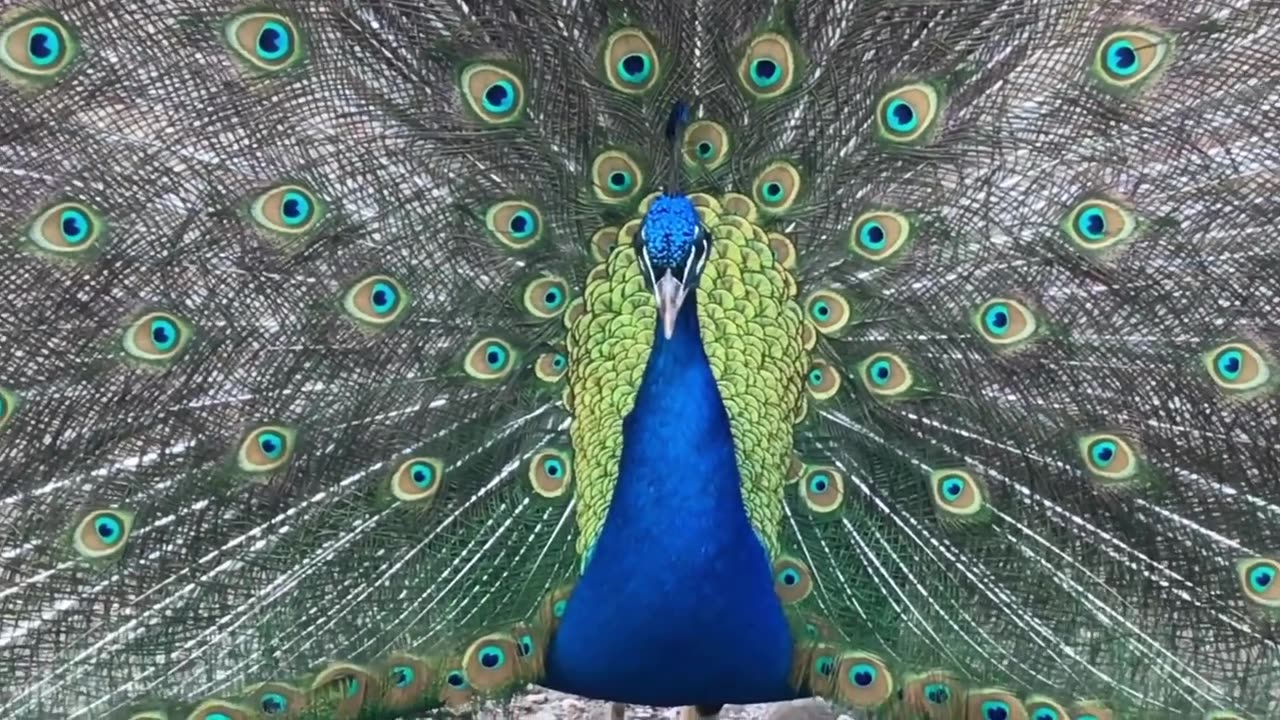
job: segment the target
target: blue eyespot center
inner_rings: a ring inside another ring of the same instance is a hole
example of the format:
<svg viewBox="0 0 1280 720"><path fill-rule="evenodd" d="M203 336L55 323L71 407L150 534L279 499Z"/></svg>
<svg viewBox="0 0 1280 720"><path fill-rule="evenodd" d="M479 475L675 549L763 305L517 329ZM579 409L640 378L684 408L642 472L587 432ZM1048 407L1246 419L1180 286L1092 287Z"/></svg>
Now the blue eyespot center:
<svg viewBox="0 0 1280 720"><path fill-rule="evenodd" d="M619 75L624 82L637 85L646 82L652 73L652 63L649 57L640 53L631 53L622 58L618 64Z"/></svg>
<svg viewBox="0 0 1280 720"><path fill-rule="evenodd" d="M279 459L283 454L285 446L285 442L283 436L276 432L272 431L267 431L259 434L257 444L262 453L268 458L272 460Z"/></svg>
<svg viewBox="0 0 1280 720"><path fill-rule="evenodd" d="M830 477L825 473L816 473L810 478L809 485L810 491L816 494L825 493L830 486Z"/></svg>
<svg viewBox="0 0 1280 720"><path fill-rule="evenodd" d="M945 478L942 484L942 492L944 497L948 500L953 501L960 497L965 488L965 483L964 479L957 476L950 476Z"/></svg>
<svg viewBox="0 0 1280 720"><path fill-rule="evenodd" d="M557 288L552 287L545 291L543 300L546 306L551 309L557 308L563 301L563 293Z"/></svg>
<svg viewBox="0 0 1280 720"><path fill-rule="evenodd" d="M567 600L558 600L553 606L553 615L557 618L563 618L567 605Z"/></svg>
<svg viewBox="0 0 1280 720"><path fill-rule="evenodd" d="M790 586L794 586L799 584L801 580L799 573L793 568L787 568L778 574L778 579L783 585Z"/></svg>
<svg viewBox="0 0 1280 720"><path fill-rule="evenodd" d="M1107 70L1112 74L1121 77L1127 77L1132 75L1140 69L1138 55L1132 43L1128 40L1118 39L1109 44L1106 53Z"/></svg>
<svg viewBox="0 0 1280 720"><path fill-rule="evenodd" d="M532 236L536 229L536 221L532 213L527 210L521 210L513 214L508 224L508 229L512 236L518 239L522 239Z"/></svg>
<svg viewBox="0 0 1280 720"><path fill-rule="evenodd" d="M629 189L632 183L632 179L629 173L622 171L614 171L608 175L608 182L610 189L619 192L623 192Z"/></svg>
<svg viewBox="0 0 1280 720"><path fill-rule="evenodd" d="M514 87L508 80L498 80L487 87L483 96L483 106L486 111L497 114L508 113L514 108L516 95Z"/></svg>
<svg viewBox="0 0 1280 720"><path fill-rule="evenodd" d="M269 21L264 23L258 34L256 41L258 55L264 60L277 61L289 54L292 47L291 33L285 25L276 21Z"/></svg>
<svg viewBox="0 0 1280 720"><path fill-rule="evenodd" d="M919 121L915 109L908 103L898 98L889 102L886 109L886 121L890 130L897 133L909 133L916 129Z"/></svg>
<svg viewBox="0 0 1280 720"><path fill-rule="evenodd" d="M815 670L821 675L826 676L830 676L834 668L834 662L832 658L825 656L818 658L815 662Z"/></svg>
<svg viewBox="0 0 1280 720"><path fill-rule="evenodd" d="M96 519L94 523L95 532L100 539L108 545L112 545L118 542L123 535L123 528L119 520L113 516L105 515Z"/></svg>
<svg viewBox="0 0 1280 720"><path fill-rule="evenodd" d="M1077 220L1077 229L1086 239L1095 241L1105 238L1107 231L1106 215L1098 207L1089 207L1079 214Z"/></svg>
<svg viewBox="0 0 1280 720"><path fill-rule="evenodd" d="M165 352L172 350L178 342L179 333L176 324L165 318L155 318L150 322L149 333L152 342L158 351Z"/></svg>
<svg viewBox="0 0 1280 720"><path fill-rule="evenodd" d="M268 715L280 714L286 711L288 707L288 702L286 697L280 693L271 692L265 694L261 697L259 705L263 712Z"/></svg>
<svg viewBox="0 0 1280 720"><path fill-rule="evenodd" d="M1037 710L1032 720L1060 720L1059 715L1056 711L1049 708L1042 708Z"/></svg>
<svg viewBox="0 0 1280 720"><path fill-rule="evenodd" d="M414 485L422 489L426 489L430 487L434 481L435 470L430 464L420 462L411 464L410 471L410 476Z"/></svg>
<svg viewBox="0 0 1280 720"><path fill-rule="evenodd" d="M303 224L310 219L312 212L312 203L304 194L294 191L285 193L281 206L282 217L286 225L295 226Z"/></svg>
<svg viewBox="0 0 1280 720"><path fill-rule="evenodd" d="M984 314L984 324L989 332L996 335L1005 335L1008 331L1010 326L1009 307L1003 303L998 303L989 307Z"/></svg>
<svg viewBox="0 0 1280 720"><path fill-rule="evenodd" d="M1248 573L1248 578L1251 589L1257 593L1264 593L1272 586L1276 578L1276 570L1269 565L1259 564L1251 568Z"/></svg>
<svg viewBox="0 0 1280 720"><path fill-rule="evenodd" d="M496 669L502 666L505 662L506 657L502 649L495 645L489 645L482 648L478 655L479 661L482 666L488 669Z"/></svg>
<svg viewBox="0 0 1280 720"><path fill-rule="evenodd" d="M874 683L878 675L878 673L875 667L866 663L859 663L850 669L848 675L851 682L857 687L864 688L868 687Z"/></svg>
<svg viewBox="0 0 1280 720"><path fill-rule="evenodd" d="M983 716L983 720L1009 720L1011 712L1010 706L1002 701L990 700L982 703L981 709Z"/></svg>
<svg viewBox="0 0 1280 720"><path fill-rule="evenodd" d="M868 221L859 229L859 241L866 247L871 250L876 251L883 249L886 243L887 236L882 225L875 221Z"/></svg>
<svg viewBox="0 0 1280 720"><path fill-rule="evenodd" d="M517 652L520 657L527 657L533 654L534 650L534 641L531 635L525 634L519 640L517 646Z"/></svg>
<svg viewBox="0 0 1280 720"><path fill-rule="evenodd" d="M1215 360L1215 366L1222 377L1227 380L1234 380L1238 379L1242 371L1244 359L1243 355L1239 350L1233 349L1227 349L1220 353Z"/></svg>
<svg viewBox="0 0 1280 720"><path fill-rule="evenodd" d="M415 675L413 668L405 665L394 666L389 674L394 685L398 688L403 688L407 687L413 683Z"/></svg>
<svg viewBox="0 0 1280 720"><path fill-rule="evenodd" d="M808 375L808 381L810 385L816 386L821 385L824 379L824 375L822 370L818 368L813 368Z"/></svg>
<svg viewBox="0 0 1280 720"><path fill-rule="evenodd" d="M869 374L873 383L878 386L882 386L888 383L892 375L892 364L887 360L881 359L872 363L869 369Z"/></svg>
<svg viewBox="0 0 1280 720"><path fill-rule="evenodd" d="M708 141L700 141L696 147L696 151L699 157L703 159L708 159L713 156L715 149L713 144Z"/></svg>
<svg viewBox="0 0 1280 720"><path fill-rule="evenodd" d="M930 683L924 689L924 696L927 701L932 704L946 704L950 699L951 693L950 689L947 685L940 683Z"/></svg>
<svg viewBox="0 0 1280 720"><path fill-rule="evenodd" d="M771 181L764 184L763 189L764 198L771 203L775 203L782 199L784 192L783 188L780 183Z"/></svg>
<svg viewBox="0 0 1280 720"><path fill-rule="evenodd" d="M495 344L490 344L486 347L485 354L485 360L489 367L494 370L499 370L506 365L508 355L506 349L499 345Z"/></svg>
<svg viewBox="0 0 1280 720"><path fill-rule="evenodd" d="M564 368L567 364L567 360L563 354L557 353L552 360L552 365L554 369L559 370Z"/></svg>
<svg viewBox="0 0 1280 720"><path fill-rule="evenodd" d="M543 468L545 473L552 478L561 477L564 471L563 464L560 460L554 458L550 458L544 461Z"/></svg>
<svg viewBox="0 0 1280 720"><path fill-rule="evenodd" d="M466 681L462 674L456 670L448 674L447 678L447 682L451 687L458 688L462 688L466 686Z"/></svg>
<svg viewBox="0 0 1280 720"><path fill-rule="evenodd" d="M74 209L67 209L60 212L60 229L64 240L69 244L75 245L81 243L89 236L91 225L89 219L82 211Z"/></svg>
<svg viewBox="0 0 1280 720"><path fill-rule="evenodd" d="M46 67L60 61L64 51L64 46L61 34L54 26L46 24L37 24L30 30L28 35L27 50L29 58L33 64L39 67Z"/></svg>
<svg viewBox="0 0 1280 720"><path fill-rule="evenodd" d="M767 88L779 82L782 74L778 65L774 60L767 58L762 58L752 61L750 68L752 81L760 88Z"/></svg>
<svg viewBox="0 0 1280 720"><path fill-rule="evenodd" d="M386 315L393 311L397 306L399 297L396 288L383 280L374 284L370 297L372 306L375 312L381 315Z"/></svg>
<svg viewBox="0 0 1280 720"><path fill-rule="evenodd" d="M1118 452L1118 446L1114 441L1108 440L1098 440L1091 444L1089 450L1090 456L1095 465L1104 468L1110 465L1114 460Z"/></svg>

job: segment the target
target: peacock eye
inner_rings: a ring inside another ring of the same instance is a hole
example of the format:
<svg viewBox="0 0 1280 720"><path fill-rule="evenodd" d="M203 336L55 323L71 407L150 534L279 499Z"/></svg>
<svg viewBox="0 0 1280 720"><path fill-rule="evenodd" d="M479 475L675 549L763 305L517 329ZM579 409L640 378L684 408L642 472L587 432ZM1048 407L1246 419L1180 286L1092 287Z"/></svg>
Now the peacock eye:
<svg viewBox="0 0 1280 720"><path fill-rule="evenodd" d="M1127 29L1108 34L1098 45L1094 61L1094 74L1101 82L1104 89L1113 92L1131 91L1148 83L1169 57L1172 45L1168 39L1154 32L1138 29Z"/></svg>
<svg viewBox="0 0 1280 720"><path fill-rule="evenodd" d="M568 289L567 284L562 278L554 276L546 276L532 281L526 286L523 295L523 303L526 310L535 317L543 319L548 319L556 317L564 311L568 298Z"/></svg>
<svg viewBox="0 0 1280 720"><path fill-rule="evenodd" d="M297 63L304 56L297 27L292 19L282 14L271 12L252 12L235 17L225 26L224 39L237 58L254 71L275 72L287 69Z"/></svg>
<svg viewBox="0 0 1280 720"><path fill-rule="evenodd" d="M166 367L181 355L190 340L191 331L186 322L176 315L165 312L151 312L135 320L126 328L122 341L125 352L136 360L160 367Z"/></svg>
<svg viewBox="0 0 1280 720"><path fill-rule="evenodd" d="M42 211L28 228L27 237L39 250L63 257L82 257L90 255L99 248L105 224L100 214L88 205L75 201L67 201L52 206Z"/></svg>
<svg viewBox="0 0 1280 720"><path fill-rule="evenodd" d="M876 118L881 138L896 144L913 143L927 139L931 130L937 125L940 108L940 99L937 91L929 84L917 83L900 87L885 94L878 103Z"/></svg>
<svg viewBox="0 0 1280 720"><path fill-rule="evenodd" d="M513 347L505 341L498 338L483 338L471 347L464 361L464 368L467 373L478 380L496 380L504 378L511 372L515 365L512 359Z"/></svg>
<svg viewBox="0 0 1280 720"><path fill-rule="evenodd" d="M467 687L467 683L465 678L461 672L453 671L448 674L446 681L452 687L456 689L462 689Z"/></svg>
<svg viewBox="0 0 1280 720"><path fill-rule="evenodd" d="M0 26L0 65L9 71L15 81L36 84L44 84L54 81L60 72L67 68L78 54L79 44L66 24L49 14L25 15L19 12L17 21L7 26Z"/></svg>
<svg viewBox="0 0 1280 720"><path fill-rule="evenodd" d="M240 445L237 457L239 466L243 471L253 473L264 473L276 470L287 464L293 452L294 430L283 426L268 425L258 427L247 433Z"/></svg>
<svg viewBox="0 0 1280 720"><path fill-rule="evenodd" d="M788 91L794 86L796 75L796 65L795 54L791 41L785 36L777 33L767 32L757 36L750 41L740 61L738 70L739 80L746 91L757 99L763 100L776 97Z"/></svg>
<svg viewBox="0 0 1280 720"><path fill-rule="evenodd" d="M413 668L407 665L399 665L392 668L389 674L391 680L395 687L400 688L404 688L408 687L413 683L415 675Z"/></svg>
<svg viewBox="0 0 1280 720"><path fill-rule="evenodd" d="M259 701L259 705L264 714L271 715L284 714L288 709L288 700L283 694L272 692L263 695Z"/></svg>
<svg viewBox="0 0 1280 720"><path fill-rule="evenodd" d="M774 563L774 589L779 599L785 604L792 604L800 602L810 595L813 588L812 576L807 566L796 558L781 555Z"/></svg>
<svg viewBox="0 0 1280 720"><path fill-rule="evenodd" d="M1000 700L986 700L981 705L982 720L1008 720L1011 716L1011 707L1007 702Z"/></svg>
<svg viewBox="0 0 1280 720"><path fill-rule="evenodd" d="M519 120L523 113L525 99L524 83L513 73L492 63L476 63L465 67L460 76L460 88L466 104L480 120L493 125L505 125Z"/></svg>
<svg viewBox="0 0 1280 720"><path fill-rule="evenodd" d="M133 514L122 510L96 510L85 515L76 528L72 539L74 548L82 557L91 560L102 560L115 557L123 552L133 523Z"/></svg>

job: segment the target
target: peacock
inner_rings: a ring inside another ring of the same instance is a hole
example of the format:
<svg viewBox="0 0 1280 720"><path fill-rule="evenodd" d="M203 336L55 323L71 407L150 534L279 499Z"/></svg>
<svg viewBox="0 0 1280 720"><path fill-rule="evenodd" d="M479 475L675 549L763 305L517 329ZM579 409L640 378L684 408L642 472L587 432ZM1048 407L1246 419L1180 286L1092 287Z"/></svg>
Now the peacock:
<svg viewBox="0 0 1280 720"><path fill-rule="evenodd" d="M609 702L679 707L713 718L722 706L816 697L882 720L1260 720L1280 714L1280 4L1263 0L3 0L0 36L0 717L237 720L324 718L383 720L502 707L530 684Z"/></svg>

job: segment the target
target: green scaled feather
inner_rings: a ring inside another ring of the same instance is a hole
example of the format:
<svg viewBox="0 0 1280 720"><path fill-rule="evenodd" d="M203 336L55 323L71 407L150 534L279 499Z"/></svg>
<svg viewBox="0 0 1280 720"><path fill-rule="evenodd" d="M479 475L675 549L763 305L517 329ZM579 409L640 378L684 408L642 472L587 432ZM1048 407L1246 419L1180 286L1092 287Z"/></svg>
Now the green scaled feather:
<svg viewBox="0 0 1280 720"><path fill-rule="evenodd" d="M694 193L715 240L716 264L699 293L709 355L732 420L750 518L770 550L774 587L795 626L795 686L879 718L1081 720L1260 719L1280 714L1280 490L1276 178L1280 10L1272 3L783 0L722 3L506 0L466 3L85 0L77 3L20 2L0 11L0 258L5 269L0 356L0 644L0 716L158 719L392 718L499 703L542 675L547 650L610 502L625 415L642 374L655 316L632 246L646 199L677 180ZM674 99L691 100L693 119L674 151L660 129Z"/></svg>

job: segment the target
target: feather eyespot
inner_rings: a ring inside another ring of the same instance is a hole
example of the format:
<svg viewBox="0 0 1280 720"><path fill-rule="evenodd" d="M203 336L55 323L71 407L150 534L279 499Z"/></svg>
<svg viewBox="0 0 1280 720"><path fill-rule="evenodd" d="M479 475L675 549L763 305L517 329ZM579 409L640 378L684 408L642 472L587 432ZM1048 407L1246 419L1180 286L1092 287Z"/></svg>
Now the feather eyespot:
<svg viewBox="0 0 1280 720"><path fill-rule="evenodd" d="M494 633L476 640L467 650L463 657L463 671L470 687L485 693L509 687L521 679L521 666L514 661L519 655L518 645L511 635L503 633Z"/></svg>
<svg viewBox="0 0 1280 720"><path fill-rule="evenodd" d="M569 360L565 353L558 351L551 351L539 355L534 367L536 376L541 380L548 383L558 382L568 370Z"/></svg>
<svg viewBox="0 0 1280 720"><path fill-rule="evenodd" d="M336 717L356 717L366 698L374 689L374 675L364 667L344 662L334 662L324 669L312 682L311 693L322 698L321 704L325 704L324 698L330 698L329 702L337 701L332 713Z"/></svg>
<svg viewBox="0 0 1280 720"><path fill-rule="evenodd" d="M914 717L942 719L961 715L964 701L964 688L955 676L943 670L934 670L921 674L914 674L907 676L900 694L902 705Z"/></svg>
<svg viewBox="0 0 1280 720"><path fill-rule="evenodd" d="M842 379L840 373L834 366L821 359L815 359L812 366L806 375L806 388L811 396L818 400L825 400L835 396L841 387Z"/></svg>
<svg viewBox="0 0 1280 720"><path fill-rule="evenodd" d="M501 244L513 250L525 250L535 245L541 239L543 231L542 217L537 207L530 203L520 200L509 200L493 204L486 212L485 220L487 229Z"/></svg>
<svg viewBox="0 0 1280 720"><path fill-rule="evenodd" d="M897 88L885 94L877 104L876 119L880 138L895 144L910 144L926 140L938 124L941 107L938 92L930 85L923 83L914 83Z"/></svg>
<svg viewBox="0 0 1280 720"><path fill-rule="evenodd" d="M1237 562L1237 571L1241 587L1247 599L1256 604L1275 609L1280 609L1280 562L1274 559L1261 557L1244 559Z"/></svg>
<svg viewBox="0 0 1280 720"><path fill-rule="evenodd" d="M615 227L604 227L594 233L590 241L590 248L593 259L601 263L606 262L611 254L619 245L619 230Z"/></svg>
<svg viewBox="0 0 1280 720"><path fill-rule="evenodd" d="M630 201L639 193L644 181L643 175L639 165L625 152L614 150L601 152L594 160L592 166L593 189L597 198L606 203L615 204Z"/></svg>
<svg viewBox="0 0 1280 720"><path fill-rule="evenodd" d="M242 62L252 70L272 73L281 71L293 66L304 57L301 38L294 20L283 14L272 12L252 12L232 18L225 26L224 38L229 47Z"/></svg>
<svg viewBox="0 0 1280 720"><path fill-rule="evenodd" d="M908 217L899 213L884 211L871 211L858 216L853 222L850 230L849 247L852 251L869 260L880 262L890 259L905 247L911 236L912 224Z"/></svg>
<svg viewBox="0 0 1280 720"><path fill-rule="evenodd" d="M292 428L276 425L262 425L254 428L246 433L239 446L237 453L237 464L242 471L255 474L270 473L283 467L291 460L296 433Z"/></svg>
<svg viewBox="0 0 1280 720"><path fill-rule="evenodd" d="M966 701L968 717L978 720L1026 720L1026 714L1024 706L1016 696L1002 689L988 688L990 689L976 689L969 692Z"/></svg>
<svg viewBox="0 0 1280 720"><path fill-rule="evenodd" d="M825 335L836 335L847 325L851 318L851 310L848 302L837 293L827 290L822 290L812 293L805 302L806 315L817 330Z"/></svg>
<svg viewBox="0 0 1280 720"><path fill-rule="evenodd" d="M126 353L135 360L159 367L167 367L181 355L189 344L193 333L191 327L181 318L171 313L159 311L144 314L130 323L123 334L122 344Z"/></svg>
<svg viewBox="0 0 1280 720"><path fill-rule="evenodd" d="M885 397L890 397L902 394L914 386L914 376L904 360L896 354L881 351L861 362L859 374L866 389L874 395Z"/></svg>
<svg viewBox="0 0 1280 720"><path fill-rule="evenodd" d="M807 566L797 558L786 556L781 556L773 564L775 592L783 604L792 604L800 602L809 596L813 588L812 576Z"/></svg>
<svg viewBox="0 0 1280 720"><path fill-rule="evenodd" d="M531 281L526 287L523 294L523 304L526 310L535 317L542 319L550 319L558 316L564 311L569 301L568 287L565 281L561 278L553 276L547 276Z"/></svg>
<svg viewBox="0 0 1280 720"><path fill-rule="evenodd" d="M460 90L467 106L482 121L492 125L507 125L518 121L522 118L525 106L525 92L524 83L516 74L494 64L481 62L472 64L464 68L460 76Z"/></svg>
<svg viewBox="0 0 1280 720"><path fill-rule="evenodd" d="M392 496L401 501L408 503L421 503L435 496L440 490L444 473L444 465L440 459L431 457L412 457L401 462L390 477L389 485Z"/></svg>
<svg viewBox="0 0 1280 720"><path fill-rule="evenodd" d="M251 208L251 217L264 230L277 234L291 237L305 234L316 226L324 216L326 208L322 201L308 188L300 184L288 183L270 188L254 199Z"/></svg>
<svg viewBox="0 0 1280 720"><path fill-rule="evenodd" d="M55 256L82 258L95 255L100 248L100 242L104 234L105 223L97 211L86 204L76 201L66 201L54 205L42 211L28 228L27 237L34 245L36 249Z"/></svg>
<svg viewBox="0 0 1280 720"><path fill-rule="evenodd" d="M838 657L835 673L836 678L835 695L839 700L860 709L874 708L884 704L894 693L894 679L885 662L877 656L866 652L854 651L845 653Z"/></svg>
<svg viewBox="0 0 1280 720"><path fill-rule="evenodd" d="M379 274L367 277L354 283L343 296L343 308L350 319L371 330L383 330L399 319L409 304L409 297L401 284L391 276Z"/></svg>
<svg viewBox="0 0 1280 720"><path fill-rule="evenodd" d="M960 521L971 522L979 517L988 509L985 486L976 476L964 469L937 469L930 474L930 489L935 506L941 519L945 521Z"/></svg>
<svg viewBox="0 0 1280 720"><path fill-rule="evenodd" d="M797 264L796 249L791 240L786 236L776 232L767 232L768 243L775 262L785 269L791 270L796 268Z"/></svg>
<svg viewBox="0 0 1280 720"><path fill-rule="evenodd" d="M814 466L808 468L798 483L799 492L804 503L813 512L823 514L831 513L839 508L844 498L844 482L842 474L833 468L824 466Z"/></svg>
<svg viewBox="0 0 1280 720"><path fill-rule="evenodd" d="M683 146L683 158L686 165L691 168L704 167L710 170L718 169L728 160L731 148L730 136L722 124L706 120L700 120L692 123L686 128Z"/></svg>
<svg viewBox="0 0 1280 720"><path fill-rule="evenodd" d="M1093 198L1082 201L1069 211L1062 222L1062 228L1069 241L1084 251L1093 252L1108 250L1131 238L1137 229L1137 221L1132 212L1116 203L1102 198Z"/></svg>
<svg viewBox="0 0 1280 720"><path fill-rule="evenodd" d="M134 516L132 512L116 509L104 509L90 512L79 521L73 534L73 545L78 554L89 560L102 560L119 556L124 551L133 523Z"/></svg>
<svg viewBox="0 0 1280 720"><path fill-rule="evenodd" d="M656 49L644 33L639 30L631 28L623 28L610 35L604 46L603 60L605 76L610 85L618 91L630 94L641 94L654 87L661 73L661 67Z"/></svg>
<svg viewBox="0 0 1280 720"><path fill-rule="evenodd" d="M0 430L6 429L16 416L21 404L21 399L15 392L6 388L0 388Z"/></svg>
<svg viewBox="0 0 1280 720"><path fill-rule="evenodd" d="M509 375L515 366L514 357L514 350L510 344L500 338L490 337L479 340L468 352L464 361L464 369L467 374L476 379L489 381L502 379Z"/></svg>
<svg viewBox="0 0 1280 720"><path fill-rule="evenodd" d="M380 700L381 706L387 710L404 713L411 712L420 702L423 696L439 677L433 673L431 664L422 658L404 653L394 653L379 664L377 669L382 678L380 685L382 692Z"/></svg>
<svg viewBox="0 0 1280 720"><path fill-rule="evenodd" d="M248 708L222 700L206 700L198 705L191 714L187 716L187 720L253 720L255 713Z"/></svg>
<svg viewBox="0 0 1280 720"><path fill-rule="evenodd" d="M271 682L254 687L249 694L248 702L266 716L286 716L299 711L305 706L305 695L300 689L281 683Z"/></svg>
<svg viewBox="0 0 1280 720"><path fill-rule="evenodd" d="M796 76L796 54L791 40L781 34L769 32L757 36L750 41L743 54L738 71L739 80L745 90L754 97L761 100L775 98L793 89Z"/></svg>
<svg viewBox="0 0 1280 720"><path fill-rule="evenodd" d="M801 175L794 165L786 161L775 161L758 174L753 184L753 198L758 208L765 213L776 214L783 213L794 205L802 189Z"/></svg>
<svg viewBox="0 0 1280 720"><path fill-rule="evenodd" d="M1097 47L1094 59L1094 73L1107 90L1127 90L1136 89L1154 79L1154 75L1163 67L1172 49L1171 39L1146 30L1132 29L1112 32L1104 37Z"/></svg>
<svg viewBox="0 0 1280 720"><path fill-rule="evenodd" d="M534 491L539 495L546 498L556 498L564 495L570 487L572 480L572 461L566 452L554 449L547 449L537 453L531 458L527 472L530 483Z"/></svg>
<svg viewBox="0 0 1280 720"><path fill-rule="evenodd" d="M1097 480L1114 484L1134 480L1137 476L1141 468L1139 453L1130 441L1113 433L1096 433L1081 437L1078 441L1078 447L1087 471Z"/></svg>
<svg viewBox="0 0 1280 720"><path fill-rule="evenodd" d="M972 317L972 322L982 338L987 342L998 347L1007 348L1021 344L1035 335L1039 328L1039 324L1035 314L1024 304L1011 298L998 297L987 301L977 308Z"/></svg>
<svg viewBox="0 0 1280 720"><path fill-rule="evenodd" d="M79 54L79 44L77 38L63 21L53 15L41 13L15 16L10 24L0 27L0 70L16 83L40 86L54 82L60 73L67 68Z"/></svg>
<svg viewBox="0 0 1280 720"><path fill-rule="evenodd" d="M1033 695L1026 698L1025 707L1030 720L1070 720L1071 717L1065 707L1056 701L1048 697L1039 695Z"/></svg>
<svg viewBox="0 0 1280 720"><path fill-rule="evenodd" d="M1271 371L1268 361L1255 348L1243 342L1230 342L1211 349L1201 357L1212 381L1221 389L1230 393L1245 394L1260 389L1271 381Z"/></svg>

